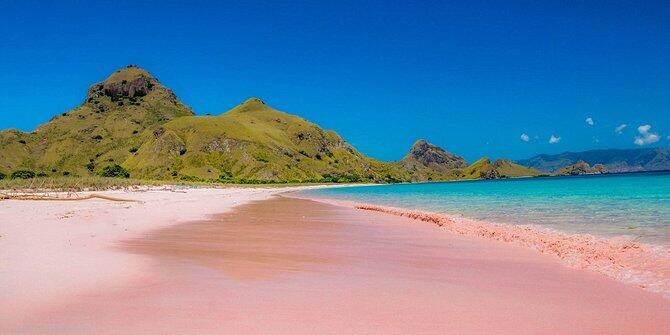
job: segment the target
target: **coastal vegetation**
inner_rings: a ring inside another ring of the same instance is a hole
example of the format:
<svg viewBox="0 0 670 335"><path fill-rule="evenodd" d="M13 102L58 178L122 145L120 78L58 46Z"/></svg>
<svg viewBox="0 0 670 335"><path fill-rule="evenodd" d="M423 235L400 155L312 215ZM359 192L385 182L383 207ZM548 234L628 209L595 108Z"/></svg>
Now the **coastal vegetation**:
<svg viewBox="0 0 670 335"><path fill-rule="evenodd" d="M79 107L61 114L29 133L13 130L0 131L0 172L11 180L65 177L77 179L101 180L94 176L119 179L168 182L242 184L329 183L386 183L432 181L484 178L488 179L539 175L538 171L520 166L507 160L492 162L485 158L470 165L462 158L423 140L417 141L401 161L384 162L363 155L333 131L326 130L300 117L276 110L257 98L252 98L220 115L196 116L190 108L179 101L174 93L146 71L133 65L115 72L105 80L90 87L85 100Z"/></svg>

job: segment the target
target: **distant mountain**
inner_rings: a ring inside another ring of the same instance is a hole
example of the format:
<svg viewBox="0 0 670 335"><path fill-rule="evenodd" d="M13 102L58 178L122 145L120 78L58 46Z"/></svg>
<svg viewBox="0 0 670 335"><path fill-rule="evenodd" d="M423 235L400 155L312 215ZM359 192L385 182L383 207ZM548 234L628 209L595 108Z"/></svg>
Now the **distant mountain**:
<svg viewBox="0 0 670 335"><path fill-rule="evenodd" d="M594 150L579 152L567 152L555 155L550 155L544 154L535 156L531 158L517 161L518 164L534 168L544 172L554 172L560 169L581 161L585 162L592 166L598 164L602 164L608 172L658 171L661 170L670 170L670 149L666 148L640 148L638 149L614 149Z"/></svg>
<svg viewBox="0 0 670 335"><path fill-rule="evenodd" d="M326 130L300 117L276 110L255 97L218 116L195 116L191 109L179 101L175 94L146 71L136 66L129 66L115 72L105 80L90 87L82 105L51 120L30 133L13 130L0 131L0 176L23 170L30 172L17 174L24 176L83 176L99 174L148 179L210 181L250 183L264 182L395 182L507 177L539 174L534 170L522 167L508 161L486 162L479 161L469 167L463 158L422 140L417 141L402 160L395 162L382 162L363 155L334 132Z"/></svg>

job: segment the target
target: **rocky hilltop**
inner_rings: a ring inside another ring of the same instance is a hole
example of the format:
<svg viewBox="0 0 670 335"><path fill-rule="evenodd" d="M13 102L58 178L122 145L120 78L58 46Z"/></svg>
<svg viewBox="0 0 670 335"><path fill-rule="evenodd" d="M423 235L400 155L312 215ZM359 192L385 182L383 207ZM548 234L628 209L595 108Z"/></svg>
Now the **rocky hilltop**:
<svg viewBox="0 0 670 335"><path fill-rule="evenodd" d="M137 67L131 66L111 74L106 80L91 86L83 104L72 110L57 116L31 133L25 133L14 130L0 132L0 170L12 171L19 168L34 171L38 174L55 175L85 175L98 172L104 167L113 164L122 164L132 152L131 151L141 145L141 134L146 131L151 132L159 125L178 117L195 115L191 109L180 102L172 91L164 86L147 72Z"/></svg>
<svg viewBox="0 0 670 335"><path fill-rule="evenodd" d="M408 153L402 161L407 169L411 169L415 168L417 164L434 169L437 171L445 172L449 170L467 168L467 162L461 157L451 153L422 139L415 142Z"/></svg>
<svg viewBox="0 0 670 335"><path fill-rule="evenodd" d="M168 180L215 181L237 183L296 182L395 182L508 177L537 174L535 170L519 168L509 161L482 164L481 160L469 167L464 159L424 140L417 141L402 160L395 162L383 162L363 155L333 131L325 130L303 118L274 109L258 98L251 98L227 112L214 116L197 116L170 90L144 69L132 65L114 72L106 79L90 87L84 101L79 107L57 116L31 133L9 130L0 132L0 176L76 176L99 175Z"/></svg>
<svg viewBox="0 0 670 335"><path fill-rule="evenodd" d="M555 175L574 175L595 174L599 174L606 173L607 169L604 165L600 164L596 164L592 167L587 163L583 161L579 161L572 165L567 166L560 169L555 172Z"/></svg>

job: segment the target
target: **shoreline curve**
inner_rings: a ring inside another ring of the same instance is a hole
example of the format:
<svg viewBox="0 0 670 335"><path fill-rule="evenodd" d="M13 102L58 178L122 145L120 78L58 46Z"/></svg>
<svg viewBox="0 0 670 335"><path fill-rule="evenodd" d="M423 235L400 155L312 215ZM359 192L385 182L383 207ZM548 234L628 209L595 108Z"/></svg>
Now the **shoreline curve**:
<svg viewBox="0 0 670 335"><path fill-rule="evenodd" d="M541 253L555 256L568 266L597 272L615 280L641 288L648 291L661 294L665 299L670 299L670 249L633 241L625 237L605 238L587 234L574 234L528 225L505 224L418 210L318 197L305 196L287 192L280 195L284 196L312 200L333 205L353 208L357 210L379 212L435 224L439 228L455 234L480 237L533 249Z"/></svg>

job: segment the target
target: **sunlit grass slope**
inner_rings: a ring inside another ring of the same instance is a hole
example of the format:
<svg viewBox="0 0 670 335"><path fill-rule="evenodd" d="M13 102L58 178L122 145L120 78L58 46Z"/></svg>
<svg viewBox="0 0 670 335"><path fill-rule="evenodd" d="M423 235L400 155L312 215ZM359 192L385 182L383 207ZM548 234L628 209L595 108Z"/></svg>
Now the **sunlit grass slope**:
<svg viewBox="0 0 670 335"><path fill-rule="evenodd" d="M168 89L146 71L133 65L113 73L104 81L91 86L84 102L77 108L57 116L31 133L9 130L0 132L0 177L25 170L38 177L79 177L96 176L112 167L124 177L149 180L201 182L253 183L356 182L394 182L509 177L525 175L537 175L536 171L505 161L481 160L469 167L463 159L425 141L417 141L403 160L396 162L383 162L364 156L333 131L324 130L305 119L273 109L258 98L253 98L218 116L197 116Z"/></svg>

